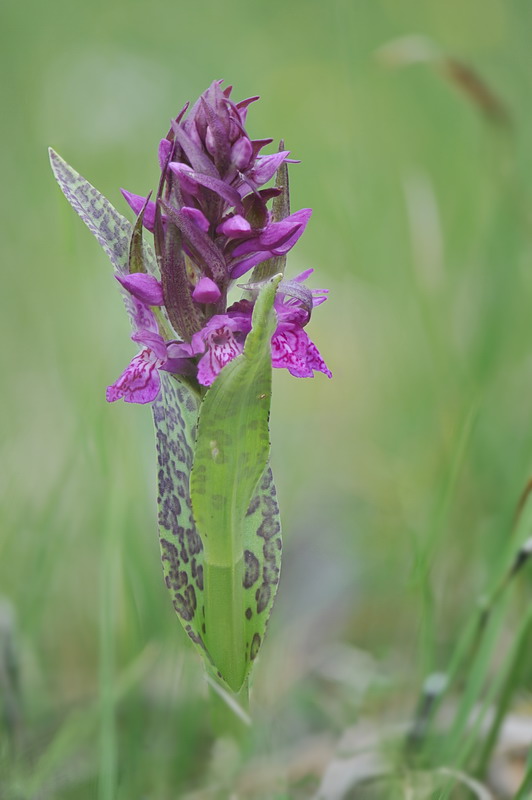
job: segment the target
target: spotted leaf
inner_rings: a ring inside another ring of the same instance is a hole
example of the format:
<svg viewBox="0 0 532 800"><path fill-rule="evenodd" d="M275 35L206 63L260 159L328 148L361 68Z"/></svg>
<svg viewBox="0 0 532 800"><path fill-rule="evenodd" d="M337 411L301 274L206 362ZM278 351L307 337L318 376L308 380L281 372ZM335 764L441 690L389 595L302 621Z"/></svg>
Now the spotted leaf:
<svg viewBox="0 0 532 800"><path fill-rule="evenodd" d="M158 466L158 501L159 535L164 579L171 596L174 607L188 635L206 657L204 638L205 613L203 600L204 582L203 545L194 521L190 496L190 475L193 463L194 443L199 403L199 398L182 380L161 371L161 392L153 404Z"/></svg>
<svg viewBox="0 0 532 800"><path fill-rule="evenodd" d="M256 657L262 642L275 597L280 574L282 543L279 511L271 469L268 465L244 519L244 557L243 592L246 644L246 659L250 667Z"/></svg>
<svg viewBox="0 0 532 800"><path fill-rule="evenodd" d="M128 272L129 251L133 230L132 224L116 210L108 200L55 152L51 147L49 153L53 173L65 197L96 238L109 257L116 271L121 272ZM157 267L153 249L149 243L144 241L143 247L146 270L156 275Z"/></svg>
<svg viewBox="0 0 532 800"><path fill-rule="evenodd" d="M255 303L251 331L247 337L243 353L225 366L206 394L199 412L197 441L191 480L191 494L194 516L204 547L205 609L205 643L214 664L223 679L234 692L239 691L249 671L251 644L248 640L247 599L244 588L246 535L250 522L246 517L268 464L270 447L268 426L271 394L271 339L276 323L273 301L281 276L275 276L264 285ZM266 502L260 489L260 509L266 509Z"/></svg>

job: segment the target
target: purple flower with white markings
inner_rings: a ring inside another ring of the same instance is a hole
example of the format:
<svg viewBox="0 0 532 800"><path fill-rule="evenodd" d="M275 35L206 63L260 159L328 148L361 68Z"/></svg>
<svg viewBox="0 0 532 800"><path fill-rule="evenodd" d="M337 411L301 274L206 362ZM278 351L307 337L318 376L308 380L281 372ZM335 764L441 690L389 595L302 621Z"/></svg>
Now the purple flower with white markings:
<svg viewBox="0 0 532 800"><path fill-rule="evenodd" d="M242 352L251 324L251 316L260 281L284 268L285 257L303 233L312 213L310 209L289 212L286 162L290 153L281 146L278 153L263 155L261 151L272 139L251 139L245 127L248 107L259 98L253 97L235 103L231 98L231 87L223 89L221 80L213 82L189 111L188 103L173 121L166 137L159 144L158 156L161 173L158 190L154 199L122 190L124 197L146 230L153 234L160 278L140 272L119 276L135 331L132 338L144 346L117 381L106 392L109 401L122 397L128 402L150 402L158 395L161 369L189 376L201 386L210 386L224 366ZM325 299L322 293L312 293L303 285L311 270L281 284L274 307L279 321L272 340L272 364L298 377L310 377L317 371L332 375L304 330L313 308ZM246 286L246 299L228 306L227 296L234 282L253 269L251 283ZM277 175L276 186L266 186Z"/></svg>
<svg viewBox="0 0 532 800"><path fill-rule="evenodd" d="M110 403L122 398L127 402L146 403L152 402L158 395L160 388L159 370L188 375L193 374L194 369L189 357L193 355L191 346L182 342L172 341L166 342L159 333L156 319L149 306L162 306L163 302L161 285L155 277L143 273L117 274L117 279L128 294L132 320L135 330L130 339L145 347L135 356L116 382L107 388L106 397Z"/></svg>
<svg viewBox="0 0 532 800"><path fill-rule="evenodd" d="M301 285L314 270L307 270L292 281L281 283L274 305L278 323L271 342L272 367L285 368L296 377L312 377L316 371L332 376L316 347L303 329L310 319L312 309L326 300L324 290L310 290ZM203 353L198 365L198 382L205 386L210 386L224 365L243 351L245 339L251 328L253 301L243 300L231 305L226 314L213 316L204 328L192 338L192 347L194 354Z"/></svg>

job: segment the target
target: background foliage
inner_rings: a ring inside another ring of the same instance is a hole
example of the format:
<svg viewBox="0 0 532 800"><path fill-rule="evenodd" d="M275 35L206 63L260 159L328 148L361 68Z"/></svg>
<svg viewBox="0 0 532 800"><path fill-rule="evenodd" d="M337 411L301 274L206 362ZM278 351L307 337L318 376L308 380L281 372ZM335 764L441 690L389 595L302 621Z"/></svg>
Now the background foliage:
<svg viewBox="0 0 532 800"><path fill-rule="evenodd" d="M531 5L517 0L430 1L360 0L183 3L168 0L71 3L5 3L1 23L3 137L0 157L4 230L0 306L2 390L0 572L0 687L15 741L4 734L0 748L1 797L172 799L216 785L225 798L238 777L238 797L309 797L338 733L365 715L380 721L407 718L426 673L445 668L462 622L505 555L515 508L531 467L530 388L532 117ZM282 137L301 164L291 168L293 208L314 207L310 229L289 258L288 275L313 265L318 286L331 287L330 301L315 314L311 332L335 377L297 380L275 371L272 421L273 461L285 531L283 573L277 605L255 679L256 729L244 762L211 741L204 679L171 608L161 577L156 529L154 444L150 415L145 408L105 404L104 392L133 354L126 318L104 254L61 197L49 169L45 146L51 145L124 211L118 187L145 194L157 180L156 148L172 114L219 76L235 84L235 96L262 95L248 118L252 135ZM470 82L435 63L414 63L427 41L389 42L415 33L475 70L495 95L489 103ZM520 619L526 596L521 586L506 620L501 653Z"/></svg>

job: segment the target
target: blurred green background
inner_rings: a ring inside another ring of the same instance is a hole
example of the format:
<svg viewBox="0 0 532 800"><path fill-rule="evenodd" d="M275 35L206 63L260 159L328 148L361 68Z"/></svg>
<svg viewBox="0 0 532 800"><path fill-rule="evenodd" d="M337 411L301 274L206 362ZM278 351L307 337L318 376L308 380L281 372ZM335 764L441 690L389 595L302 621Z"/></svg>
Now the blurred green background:
<svg viewBox="0 0 532 800"><path fill-rule="evenodd" d="M272 419L273 461L283 517L285 549L279 598L255 677L256 729L247 760L269 789L240 788L234 797L310 797L321 759L293 775L283 755L306 742L329 742L363 714L384 718L409 714L425 673L444 668L461 623L506 553L515 509L531 468L530 388L532 140L532 6L520 0L329 0L171 2L29 0L2 4L0 30L2 70L2 286L0 304L2 390L0 576L0 686L19 747L4 733L0 747L1 798L149 798L210 797L206 787L247 778L231 753L212 751L206 695L199 663L185 641L161 579L156 528L154 444L150 414L144 407L106 404L104 393L135 351L106 256L61 196L49 169L46 147L51 145L124 212L119 186L144 194L157 184L157 145L173 114L217 77L235 85L234 96L262 95L247 118L252 136L282 138L302 164L291 167L292 209L311 206L315 212L306 234L288 259L289 274L314 266L316 286L330 287L330 301L316 312L310 331L335 377L297 380L276 370ZM482 78L482 87L437 60L424 58L428 51L456 58Z"/></svg>

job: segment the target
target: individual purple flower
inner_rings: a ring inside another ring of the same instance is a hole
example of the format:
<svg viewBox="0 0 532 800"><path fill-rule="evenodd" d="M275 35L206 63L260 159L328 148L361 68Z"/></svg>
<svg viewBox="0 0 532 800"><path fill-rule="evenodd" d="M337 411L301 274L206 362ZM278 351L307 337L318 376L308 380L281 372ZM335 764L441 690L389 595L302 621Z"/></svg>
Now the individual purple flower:
<svg viewBox="0 0 532 800"><path fill-rule="evenodd" d="M213 316L204 328L193 337L191 346L194 353L204 353L198 364L197 380L202 386L210 386L213 382L223 367L243 351L245 338L251 329L251 317L246 308L246 313L238 313Z"/></svg>
<svg viewBox="0 0 532 800"><path fill-rule="evenodd" d="M239 242L232 252L232 259L229 266L231 278L235 279L240 277L255 266L270 258L286 254L295 244L303 233L312 213L312 209L303 209L278 222L270 222L258 231L253 231L251 236Z"/></svg>
<svg viewBox="0 0 532 800"><path fill-rule="evenodd" d="M130 363L115 383L107 387L106 398L110 403L122 398L127 402L144 403L152 402L158 395L160 388L159 370L183 374L193 374L194 369L190 359L192 352L189 344L173 341L166 342L158 331L157 321L149 306L160 306L163 302L161 285L155 277L142 273L115 274L117 279L125 291L126 299L134 330L131 339L145 347L134 356Z"/></svg>
<svg viewBox="0 0 532 800"><path fill-rule="evenodd" d="M297 276L288 285L288 291L277 295L274 305L278 320L278 324L272 340L272 366L278 368L286 368L294 377L313 377L315 371L319 371L331 378L332 374L322 358L317 348L303 329L310 319L312 309L325 301L327 290L309 290L301 285L314 270L310 269ZM299 285L304 290L299 291Z"/></svg>
<svg viewBox="0 0 532 800"><path fill-rule="evenodd" d="M177 342L166 342L159 334L146 330L142 330L132 334L131 339L136 342L144 345L143 349L135 356L115 383L107 387L106 398L110 403L122 398L125 402L145 404L154 401L160 392L160 382L159 369L174 373L189 374L193 371L189 359L192 353L190 345Z"/></svg>

